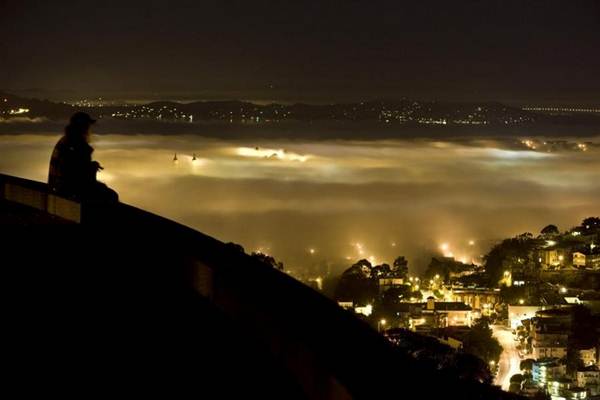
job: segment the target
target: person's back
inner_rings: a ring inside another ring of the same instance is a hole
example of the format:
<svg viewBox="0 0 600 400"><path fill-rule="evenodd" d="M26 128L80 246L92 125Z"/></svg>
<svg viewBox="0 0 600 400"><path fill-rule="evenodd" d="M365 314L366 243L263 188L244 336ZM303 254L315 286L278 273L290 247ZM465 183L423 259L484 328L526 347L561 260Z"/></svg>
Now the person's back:
<svg viewBox="0 0 600 400"><path fill-rule="evenodd" d="M48 183L52 191L67 197L79 197L79 194L95 182L95 172L93 169L91 158L92 150L91 146L83 141L79 141L64 135L56 145L52 154L50 165Z"/></svg>
<svg viewBox="0 0 600 400"><path fill-rule="evenodd" d="M93 149L88 142L90 126L95 122L88 114L79 112L74 114L65 130L65 134L57 143L51 156L48 181L48 185L53 192L61 196L72 198L83 201L118 201L118 194L96 180L96 172L102 168L98 162L92 160Z"/></svg>

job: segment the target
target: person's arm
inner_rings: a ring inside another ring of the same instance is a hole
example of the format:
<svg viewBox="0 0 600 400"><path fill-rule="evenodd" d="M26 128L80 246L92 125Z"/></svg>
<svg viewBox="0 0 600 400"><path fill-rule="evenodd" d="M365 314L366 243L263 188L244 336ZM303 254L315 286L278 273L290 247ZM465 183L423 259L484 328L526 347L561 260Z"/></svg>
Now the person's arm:
<svg viewBox="0 0 600 400"><path fill-rule="evenodd" d="M74 147L69 147L68 155L65 159L66 166L71 173L72 181L76 188L81 189L88 186L95 181L95 174L97 170L97 164L91 160L91 153L84 148Z"/></svg>

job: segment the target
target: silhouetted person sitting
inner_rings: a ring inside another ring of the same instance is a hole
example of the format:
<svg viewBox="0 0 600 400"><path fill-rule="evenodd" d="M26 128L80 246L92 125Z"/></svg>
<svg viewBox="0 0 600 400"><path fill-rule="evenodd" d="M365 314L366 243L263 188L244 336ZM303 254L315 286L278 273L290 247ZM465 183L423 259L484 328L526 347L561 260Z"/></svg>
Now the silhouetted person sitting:
<svg viewBox="0 0 600 400"><path fill-rule="evenodd" d="M96 173L104 168L97 162L92 160L93 147L89 144L90 128L96 121L85 112L77 112L71 117L70 122L65 128L65 133L55 146L50 162L48 183L51 190L58 195L75 199L84 202L103 203L118 202L118 194L96 179Z"/></svg>

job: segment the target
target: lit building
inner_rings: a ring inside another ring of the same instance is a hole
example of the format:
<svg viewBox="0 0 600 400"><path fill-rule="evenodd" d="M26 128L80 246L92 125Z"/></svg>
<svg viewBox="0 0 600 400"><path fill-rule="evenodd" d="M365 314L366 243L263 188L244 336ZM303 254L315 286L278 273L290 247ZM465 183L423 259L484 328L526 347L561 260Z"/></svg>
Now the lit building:
<svg viewBox="0 0 600 400"><path fill-rule="evenodd" d="M579 267L577 268L582 268L596 270L600 269L600 253L595 246L593 249L586 250L582 251L578 251L573 253L573 265Z"/></svg>
<svg viewBox="0 0 600 400"><path fill-rule="evenodd" d="M590 347L592 348L579 350L579 354L581 359L583 362L584 366L588 367L591 366L595 365L597 361L597 352L595 347Z"/></svg>
<svg viewBox="0 0 600 400"><path fill-rule="evenodd" d="M559 252L555 249L544 249L540 251L540 261L545 268L554 267L560 266L561 262L559 258Z"/></svg>
<svg viewBox="0 0 600 400"><path fill-rule="evenodd" d="M552 398L554 400L562 399L566 399L565 392L569 389L574 386L573 381L570 379L562 377L557 378L549 379L546 385L546 389L548 393Z"/></svg>
<svg viewBox="0 0 600 400"><path fill-rule="evenodd" d="M511 329L515 329L522 324L522 320L529 319L535 317L537 311L543 310L543 306L531 305L518 304L516 305L508 305L508 312L509 322Z"/></svg>
<svg viewBox="0 0 600 400"><path fill-rule="evenodd" d="M566 356L567 352L567 343L569 332L543 323L538 323L535 327L532 333L532 355L534 359L557 358L562 358Z"/></svg>
<svg viewBox="0 0 600 400"><path fill-rule="evenodd" d="M533 362L532 371L532 379L537 385L541 387L545 387L550 380L564 376L566 373L566 365L562 364L556 359L546 359Z"/></svg>
<svg viewBox="0 0 600 400"><path fill-rule="evenodd" d="M433 296L429 296L422 311L422 321L431 325L435 328L442 328L452 326L471 326L472 320L472 308L462 302L436 302Z"/></svg>
<svg viewBox="0 0 600 400"><path fill-rule="evenodd" d="M356 306L354 309L354 310L357 314L361 314L368 317L369 316L372 314L373 310L373 309L372 305L368 304L369 305L361 306Z"/></svg>
<svg viewBox="0 0 600 400"><path fill-rule="evenodd" d="M379 278L378 282L379 284L379 294L383 293L389 289L399 287L404 285L404 279L400 278Z"/></svg>
<svg viewBox="0 0 600 400"><path fill-rule="evenodd" d="M562 394L565 399L570 400L580 400L587 399L588 397L588 389L579 387L573 386L565 390Z"/></svg>
<svg viewBox="0 0 600 400"><path fill-rule="evenodd" d="M452 288L447 296L449 298L454 302L461 302L468 305L475 310L481 310L482 315L489 316L496 306L500 301L500 289L476 288Z"/></svg>
<svg viewBox="0 0 600 400"><path fill-rule="evenodd" d="M586 256L584 253L580 252L574 252L573 255L573 266L579 268L585 268L586 266Z"/></svg>
<svg viewBox="0 0 600 400"><path fill-rule="evenodd" d="M588 390L591 395L595 396L600 394L600 370L595 366L593 366L578 370L576 374L576 382L578 387L585 388Z"/></svg>

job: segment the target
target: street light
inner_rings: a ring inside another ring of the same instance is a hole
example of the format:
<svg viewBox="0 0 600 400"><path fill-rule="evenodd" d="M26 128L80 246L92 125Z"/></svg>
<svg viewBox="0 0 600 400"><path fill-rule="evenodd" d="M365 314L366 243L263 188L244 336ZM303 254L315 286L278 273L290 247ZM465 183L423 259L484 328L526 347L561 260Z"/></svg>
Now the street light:
<svg viewBox="0 0 600 400"><path fill-rule="evenodd" d="M524 304L524 299L519 299L519 304L522 305Z"/></svg>
<svg viewBox="0 0 600 400"><path fill-rule="evenodd" d="M378 321L378 331L381 332L381 327L385 326L387 321L384 319L382 319Z"/></svg>

